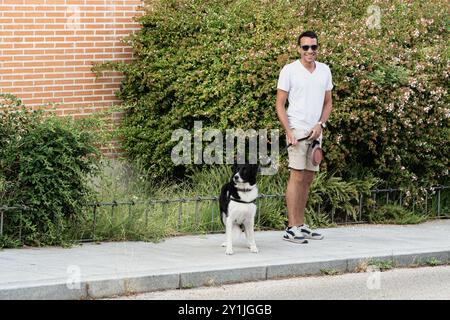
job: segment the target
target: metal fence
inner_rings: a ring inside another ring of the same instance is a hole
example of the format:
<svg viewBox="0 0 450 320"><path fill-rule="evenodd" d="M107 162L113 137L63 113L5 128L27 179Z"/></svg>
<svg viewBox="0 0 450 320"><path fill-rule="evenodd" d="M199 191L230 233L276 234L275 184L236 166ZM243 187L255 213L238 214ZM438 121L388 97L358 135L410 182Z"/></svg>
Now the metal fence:
<svg viewBox="0 0 450 320"><path fill-rule="evenodd" d="M114 228L120 228L124 233L132 231L137 233L145 231L149 224L171 230L173 234L184 234L209 233L224 232L220 220L220 215L217 196L197 197L189 198L165 199L155 199L144 201L122 201L100 202L91 203L87 209L87 214L83 223L77 222L73 227L73 239L80 241L108 240L113 238ZM313 212L308 213L326 219L330 222L339 225L368 223L368 214L377 210L380 206L392 204L401 206L420 214L426 215L430 218L450 218L450 196L446 194L443 204L442 193L449 190L450 186L438 186L425 189L422 195L410 197L407 190L399 189L380 189L372 190L369 195L362 195L352 203L353 213L343 212L326 194L314 194L320 197L314 206ZM266 225L265 217L270 213L281 216L286 215L285 194L260 194L256 202L257 206L257 213L255 224L257 229L264 229ZM28 208L23 206L6 207L2 206L0 210L0 236L3 236L5 219L9 213L18 211L22 214L26 214ZM22 232L21 225L19 228L19 239L21 242Z"/></svg>

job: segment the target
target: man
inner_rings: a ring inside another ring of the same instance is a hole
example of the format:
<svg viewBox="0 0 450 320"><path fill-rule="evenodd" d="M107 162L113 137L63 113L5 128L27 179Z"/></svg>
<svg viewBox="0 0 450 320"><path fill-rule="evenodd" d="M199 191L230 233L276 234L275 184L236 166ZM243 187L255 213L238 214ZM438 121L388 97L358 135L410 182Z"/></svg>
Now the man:
<svg viewBox="0 0 450 320"><path fill-rule="evenodd" d="M286 192L286 199L288 214L288 225L283 236L284 240L299 243L308 243L307 239L323 239L322 235L310 229L304 222L304 215L310 186L314 178L315 172L319 171L319 166L313 166L307 157L307 149L314 139L322 142L322 131L330 115L332 104L331 91L333 87L331 72L327 65L316 61L318 42L317 35L311 31L305 31L298 37L298 48L300 59L284 66L280 73L277 88L276 113L286 133L288 143L292 144L288 151L290 175ZM297 142L297 139L309 136L308 140ZM286 113L285 107L286 99L290 103Z"/></svg>

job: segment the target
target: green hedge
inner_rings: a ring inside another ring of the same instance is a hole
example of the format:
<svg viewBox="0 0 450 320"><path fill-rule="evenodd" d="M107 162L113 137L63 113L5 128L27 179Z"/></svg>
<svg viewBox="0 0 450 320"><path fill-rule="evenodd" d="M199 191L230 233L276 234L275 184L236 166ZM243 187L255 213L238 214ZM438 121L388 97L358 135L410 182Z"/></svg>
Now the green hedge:
<svg viewBox="0 0 450 320"><path fill-rule="evenodd" d="M193 129L194 120L203 120L203 128L280 128L275 112L276 83L281 68L298 57L296 42L298 35L305 30L315 30L319 36L320 49L318 59L331 67L335 87L333 91L333 110L325 137L324 147L326 154L323 170L337 174L345 178L360 178L372 173L392 186L427 185L443 182L448 174L449 135L448 62L447 30L446 23L448 9L446 1L374 1L363 0L347 1L325 0L321 1L207 0L172 0L153 3L153 9L138 20L143 28L128 39L136 59L130 63L107 62L95 70L113 69L122 71L125 77L118 95L126 103L126 113L121 132L124 139L124 148L131 159L140 160L156 177L185 173L185 167L176 167L171 163L170 152L175 143L170 142L172 131L178 128ZM375 12L370 9L375 4L380 10L380 28L369 28L367 22Z"/></svg>
<svg viewBox="0 0 450 320"><path fill-rule="evenodd" d="M77 224L87 202L93 199L93 191L89 185L89 175L98 172L99 151L93 142L98 142L93 133L87 130L86 125L68 118L58 118L42 112L33 111L23 106L20 100L10 95L0 95L0 206L27 206L27 210L6 211L4 230L4 236L0 238L0 247L17 245L21 243L29 245L46 245L63 244L68 240L68 228Z"/></svg>

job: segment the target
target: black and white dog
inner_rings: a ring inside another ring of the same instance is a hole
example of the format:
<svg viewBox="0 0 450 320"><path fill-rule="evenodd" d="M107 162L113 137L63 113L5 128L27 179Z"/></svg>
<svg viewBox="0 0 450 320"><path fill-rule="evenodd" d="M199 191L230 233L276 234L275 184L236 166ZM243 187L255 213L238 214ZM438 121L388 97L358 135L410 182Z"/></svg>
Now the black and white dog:
<svg viewBox="0 0 450 320"><path fill-rule="evenodd" d="M240 165L234 165L233 174L230 181L222 187L219 202L221 214L221 220L225 227L226 235L226 241L221 245L226 247L226 254L230 255L233 254L233 240L244 231L251 252L256 253L258 252L255 242L254 235L254 220L256 212L256 206L255 202L258 195L258 190L256 184L256 178L258 171L258 164L242 164Z"/></svg>

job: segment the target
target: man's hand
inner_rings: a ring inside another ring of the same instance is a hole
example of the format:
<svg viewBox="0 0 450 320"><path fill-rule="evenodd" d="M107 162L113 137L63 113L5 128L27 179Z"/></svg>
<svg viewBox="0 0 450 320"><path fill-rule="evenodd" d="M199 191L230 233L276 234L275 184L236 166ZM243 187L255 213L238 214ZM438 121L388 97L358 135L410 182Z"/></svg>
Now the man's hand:
<svg viewBox="0 0 450 320"><path fill-rule="evenodd" d="M290 130L287 130L286 135L287 133L287 140L288 144L295 145L298 143L292 130L288 129Z"/></svg>
<svg viewBox="0 0 450 320"><path fill-rule="evenodd" d="M309 134L310 138L307 140L317 140L319 138L322 131L322 128L320 124L316 124L313 128Z"/></svg>

